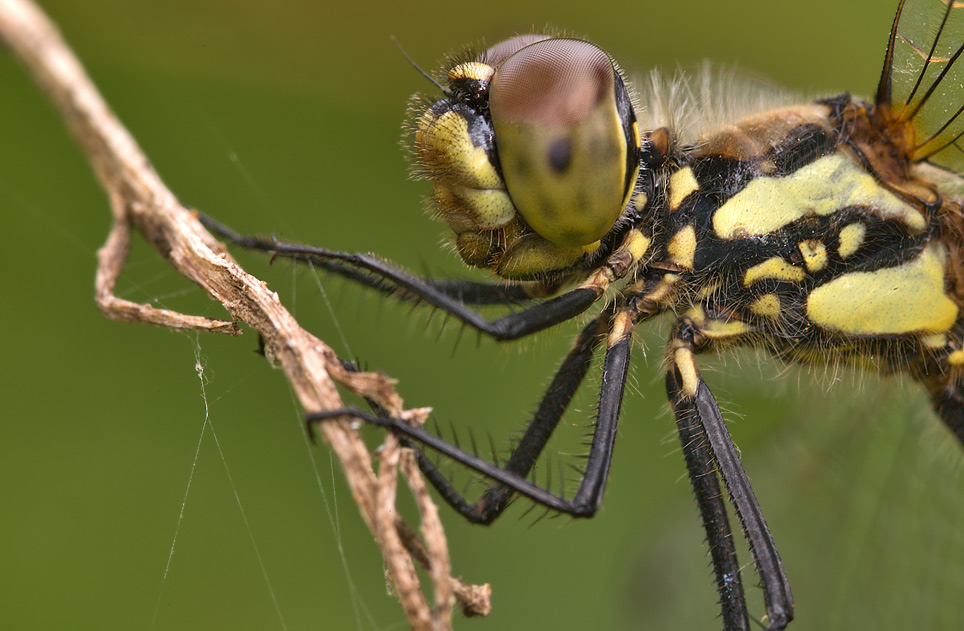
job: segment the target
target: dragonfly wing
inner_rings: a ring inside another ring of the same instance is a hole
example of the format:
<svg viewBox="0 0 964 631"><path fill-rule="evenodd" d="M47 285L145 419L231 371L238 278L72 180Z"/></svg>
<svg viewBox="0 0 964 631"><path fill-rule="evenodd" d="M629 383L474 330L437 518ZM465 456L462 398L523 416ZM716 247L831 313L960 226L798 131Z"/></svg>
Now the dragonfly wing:
<svg viewBox="0 0 964 631"><path fill-rule="evenodd" d="M927 160L958 172L964 171L964 55L964 0L902 0L893 24L882 74L876 97L878 110L884 114L891 128L910 131L901 141L912 161Z"/></svg>

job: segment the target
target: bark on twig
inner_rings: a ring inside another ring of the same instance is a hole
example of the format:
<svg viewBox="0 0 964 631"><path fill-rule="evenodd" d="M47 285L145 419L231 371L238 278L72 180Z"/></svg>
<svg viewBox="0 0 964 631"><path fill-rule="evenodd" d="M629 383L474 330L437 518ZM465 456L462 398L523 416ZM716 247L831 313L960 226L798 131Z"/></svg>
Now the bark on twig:
<svg viewBox="0 0 964 631"><path fill-rule="evenodd" d="M114 222L106 243L99 252L95 296L100 309L110 318L171 328L239 334L238 320L255 329L264 339L267 356L278 362L307 413L344 408L335 382L360 395L375 400L395 415L406 413L389 377L373 373L352 373L344 369L331 349L299 325L264 282L244 271L198 221L195 213L181 205L155 172L140 148L103 100L49 19L30 0L0 0L0 40L9 46L58 111L79 144L111 202ZM382 550L393 582L413 629L449 629L452 593L461 598L470 615L486 613L488 586L466 586L450 578L446 541L434 508L417 471L402 454L394 436L387 439L379 475L374 474L370 454L346 420L322 423L321 432L340 460L354 498L365 521ZM179 272L224 305L232 320L219 320L177 313L120 299L113 295L116 279L123 269L134 228ZM424 546L412 529L397 518L394 506L397 473L400 460L402 473L409 479L423 517ZM435 608L428 605L414 567L413 559L427 568L434 584Z"/></svg>

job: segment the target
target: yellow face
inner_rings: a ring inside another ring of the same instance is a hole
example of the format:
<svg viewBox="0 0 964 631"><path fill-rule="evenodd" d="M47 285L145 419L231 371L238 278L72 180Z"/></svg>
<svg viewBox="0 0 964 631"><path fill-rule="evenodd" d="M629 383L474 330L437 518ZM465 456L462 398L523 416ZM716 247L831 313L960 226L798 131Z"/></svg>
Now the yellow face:
<svg viewBox="0 0 964 631"><path fill-rule="evenodd" d="M415 153L419 171L433 181L437 211L456 234L456 246L467 264L489 268L505 278L525 278L569 268L596 250L632 198L639 168L640 135L626 90L609 57L601 49L581 40L553 38L543 35L525 35L500 42L471 61L455 64L449 71L446 98L432 104L420 116L415 129Z"/></svg>

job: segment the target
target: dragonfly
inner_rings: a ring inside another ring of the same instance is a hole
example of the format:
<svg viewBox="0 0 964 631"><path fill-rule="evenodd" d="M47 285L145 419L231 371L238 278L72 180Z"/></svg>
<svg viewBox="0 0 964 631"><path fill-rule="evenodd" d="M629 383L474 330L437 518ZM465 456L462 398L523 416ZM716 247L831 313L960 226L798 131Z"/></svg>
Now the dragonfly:
<svg viewBox="0 0 964 631"><path fill-rule="evenodd" d="M699 81L658 82L638 98L609 54L587 41L541 33L522 35L450 60L433 96L415 98L409 136L417 174L431 182L436 215L452 230L454 247L466 265L490 271L496 281L421 278L377 257L242 235L208 217L202 219L210 229L238 245L311 264L398 300L427 305L500 342L519 340L579 317L585 322L508 458L494 463L380 410L340 410L309 416L309 424L348 414L394 432L416 447L419 466L444 500L471 523L491 524L518 495L571 517L592 517L601 505L612 459L636 327L666 313L675 319L664 353L666 391L707 538L725 630L750 629L751 621L725 499L738 517L763 593L767 630L785 629L794 617L795 603L777 544L729 434L719 405L700 371L699 356L738 347L761 348L788 362L844 364L912 377L929 394L937 417L964 444L964 105L960 87L964 78L964 4L951 0L901 0L890 31L880 80L872 101L842 94L806 103L781 103L744 116L707 122L695 135L675 107L710 108L700 97ZM592 437L579 486L572 495L558 494L531 481L533 469L598 354L604 356ZM477 499L464 496L426 453L433 450L488 478L492 483ZM505 315L487 319L480 308L505 305Z"/></svg>

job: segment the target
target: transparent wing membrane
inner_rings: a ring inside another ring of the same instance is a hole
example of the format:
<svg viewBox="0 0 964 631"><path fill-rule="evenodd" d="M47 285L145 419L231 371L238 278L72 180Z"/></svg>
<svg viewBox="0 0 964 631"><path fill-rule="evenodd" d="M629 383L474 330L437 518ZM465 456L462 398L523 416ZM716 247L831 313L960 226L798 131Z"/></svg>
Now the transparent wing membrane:
<svg viewBox="0 0 964 631"><path fill-rule="evenodd" d="M915 161L928 160L957 171L964 170L964 103L961 97L961 87L964 83L964 2L949 0L905 0L900 6L892 29L883 73L877 95L878 105L888 109L895 124L910 123L913 137L906 139L908 153Z"/></svg>

